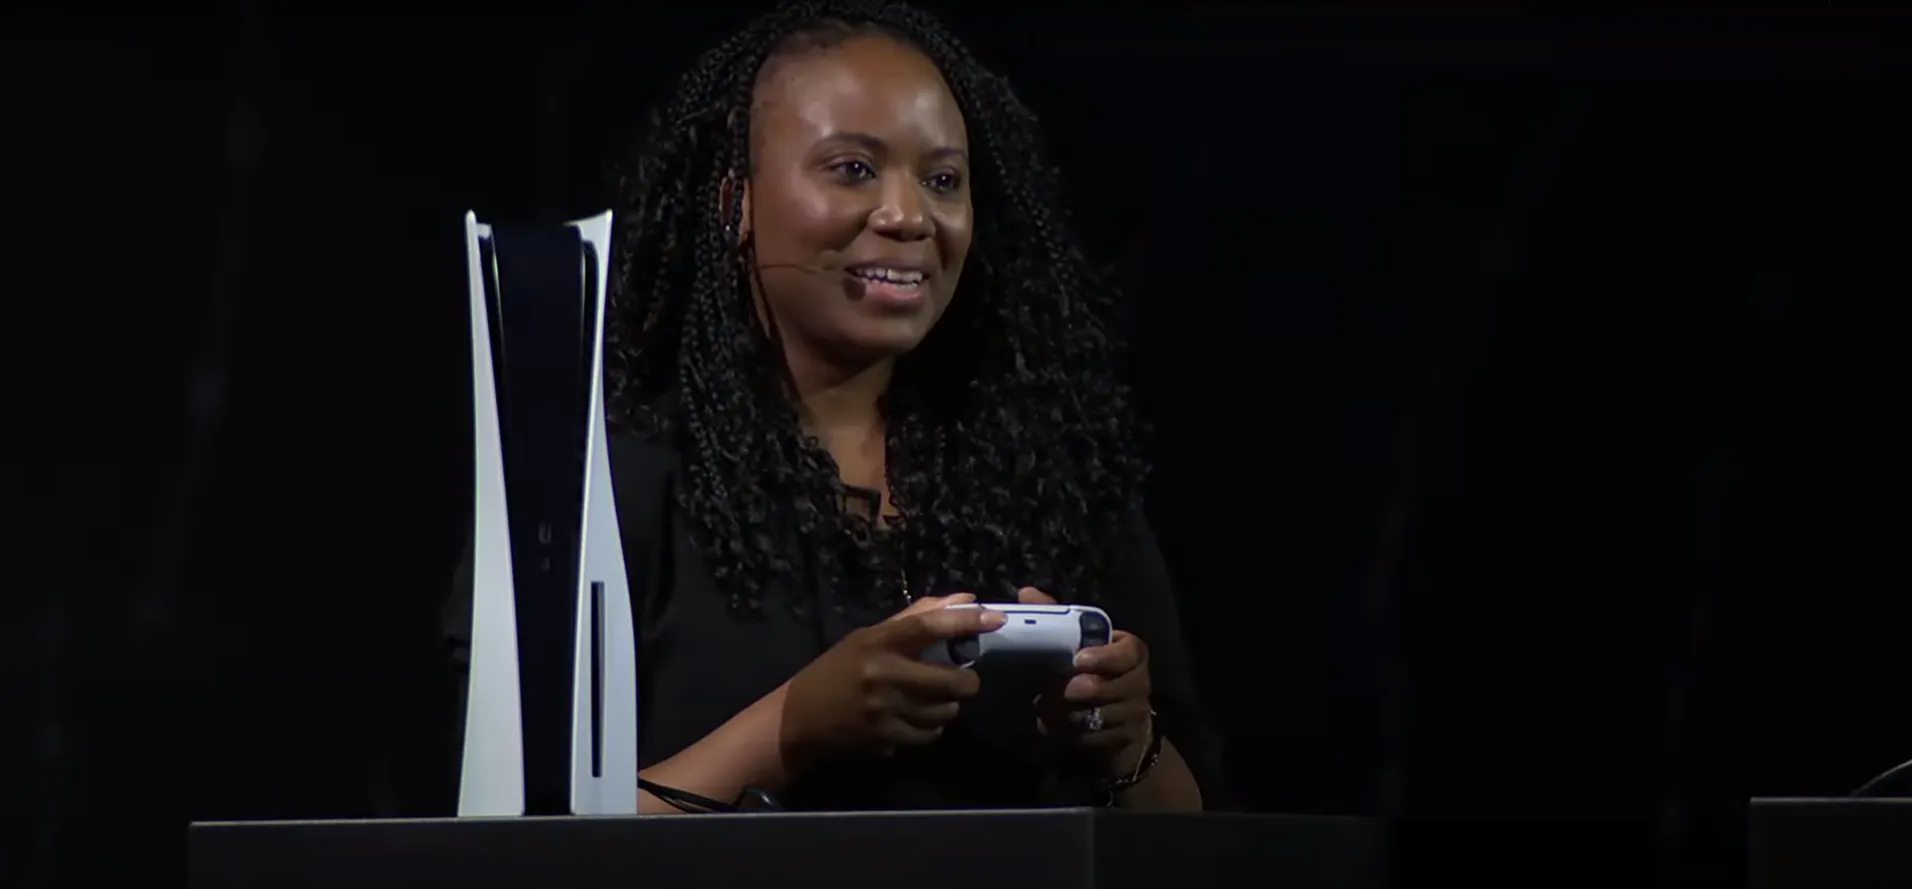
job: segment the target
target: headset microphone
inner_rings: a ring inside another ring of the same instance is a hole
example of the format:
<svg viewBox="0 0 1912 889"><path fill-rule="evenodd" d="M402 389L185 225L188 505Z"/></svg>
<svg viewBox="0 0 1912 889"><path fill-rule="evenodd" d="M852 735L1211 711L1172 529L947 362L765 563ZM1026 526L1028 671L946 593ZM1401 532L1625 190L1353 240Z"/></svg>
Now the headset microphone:
<svg viewBox="0 0 1912 889"><path fill-rule="evenodd" d="M755 270L760 272L765 270L780 269L794 270L815 273L829 273L842 271L842 269L837 269L793 263L761 263L754 266Z"/></svg>
<svg viewBox="0 0 1912 889"><path fill-rule="evenodd" d="M760 274L767 270L792 270L815 274L827 274L840 273L847 270L840 268L832 268L808 265L797 263L758 263L753 269L755 273ZM850 297L854 300L861 300L867 291L861 280L853 276L848 276L852 280Z"/></svg>

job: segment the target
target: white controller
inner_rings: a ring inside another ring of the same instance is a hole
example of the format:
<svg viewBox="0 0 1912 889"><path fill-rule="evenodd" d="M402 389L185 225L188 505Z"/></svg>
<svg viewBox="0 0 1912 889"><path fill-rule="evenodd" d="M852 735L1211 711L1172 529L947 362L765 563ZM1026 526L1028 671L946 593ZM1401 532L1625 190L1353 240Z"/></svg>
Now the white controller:
<svg viewBox="0 0 1912 889"><path fill-rule="evenodd" d="M931 645L920 655L923 661L970 668L986 660L1042 661L1054 663L1066 669L1080 649L1108 644L1114 628L1106 613L1096 607L1067 605L994 604L961 604L947 607L956 610L987 610L1004 614L1005 623L994 631L946 640Z"/></svg>

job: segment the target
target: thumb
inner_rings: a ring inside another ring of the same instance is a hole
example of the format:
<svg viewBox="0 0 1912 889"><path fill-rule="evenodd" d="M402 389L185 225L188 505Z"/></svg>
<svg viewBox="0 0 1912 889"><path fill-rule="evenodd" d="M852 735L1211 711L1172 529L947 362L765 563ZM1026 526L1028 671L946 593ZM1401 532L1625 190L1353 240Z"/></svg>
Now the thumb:
<svg viewBox="0 0 1912 889"><path fill-rule="evenodd" d="M1022 587L1017 592L1017 599L1020 604L1051 605L1058 604L1055 599L1037 588L1031 587Z"/></svg>
<svg viewBox="0 0 1912 889"><path fill-rule="evenodd" d="M974 603L975 595L967 593L961 593L948 596L936 597L924 597L913 601L903 610L888 618L886 622L902 620L911 616L941 609L953 605Z"/></svg>
<svg viewBox="0 0 1912 889"><path fill-rule="evenodd" d="M983 609L961 609L939 608L919 613L901 615L881 626L882 644L896 651L914 656L923 648L939 641L992 632L1004 625L1006 618L1001 612Z"/></svg>

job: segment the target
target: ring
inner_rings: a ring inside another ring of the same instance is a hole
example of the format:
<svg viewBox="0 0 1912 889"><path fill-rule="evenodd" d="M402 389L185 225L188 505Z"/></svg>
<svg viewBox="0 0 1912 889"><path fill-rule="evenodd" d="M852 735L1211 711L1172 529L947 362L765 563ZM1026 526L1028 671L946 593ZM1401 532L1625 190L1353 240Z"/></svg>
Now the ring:
<svg viewBox="0 0 1912 889"><path fill-rule="evenodd" d="M1094 732L1102 730L1104 726L1103 714L1099 706L1086 711L1083 723L1085 732Z"/></svg>

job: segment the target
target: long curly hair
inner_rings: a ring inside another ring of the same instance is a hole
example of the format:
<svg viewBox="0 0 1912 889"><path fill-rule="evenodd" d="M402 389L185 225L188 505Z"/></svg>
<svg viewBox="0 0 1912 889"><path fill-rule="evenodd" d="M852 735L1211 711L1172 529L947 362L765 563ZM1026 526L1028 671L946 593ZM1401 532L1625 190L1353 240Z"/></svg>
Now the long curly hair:
<svg viewBox="0 0 1912 889"><path fill-rule="evenodd" d="M1117 380L1118 349L1104 321L1115 294L1076 245L1060 200L1057 173L1044 158L1035 115L930 15L904 5L874 0L829 0L785 4L710 50L685 76L617 174L615 293L607 326L608 402L615 427L668 438L684 455L676 496L709 567L739 613L757 614L773 590L787 590L800 611L815 601L814 589L833 589L837 602L873 606L902 601L901 589L923 594L971 591L992 599L1023 584L1039 586L1065 601L1094 601L1105 581L1107 559L1135 512L1146 471L1128 390ZM719 211L726 182L748 178L752 96L765 63L874 33L893 37L924 53L941 70L969 126L975 238L963 276L945 315L917 349L899 359L884 406L891 501L903 515L879 533L864 514L845 508L846 491L831 457L800 427L782 352L752 309L750 244L737 244Z"/></svg>

